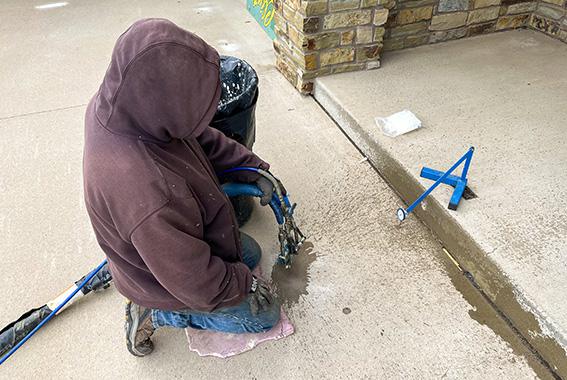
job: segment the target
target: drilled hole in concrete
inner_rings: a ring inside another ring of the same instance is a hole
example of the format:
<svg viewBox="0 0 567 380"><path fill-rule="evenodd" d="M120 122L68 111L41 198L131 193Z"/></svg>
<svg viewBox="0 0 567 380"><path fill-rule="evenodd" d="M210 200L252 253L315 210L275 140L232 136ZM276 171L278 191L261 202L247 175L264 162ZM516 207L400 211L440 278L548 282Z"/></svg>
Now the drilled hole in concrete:
<svg viewBox="0 0 567 380"><path fill-rule="evenodd" d="M463 193L463 197L465 200L469 200L474 199L479 197L467 186L466 186L464 191Z"/></svg>

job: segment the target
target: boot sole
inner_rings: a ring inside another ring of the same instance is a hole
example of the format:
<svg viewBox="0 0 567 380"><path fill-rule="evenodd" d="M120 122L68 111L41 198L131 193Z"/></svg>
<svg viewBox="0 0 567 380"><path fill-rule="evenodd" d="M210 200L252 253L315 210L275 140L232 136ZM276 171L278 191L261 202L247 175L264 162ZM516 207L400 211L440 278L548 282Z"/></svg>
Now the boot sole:
<svg viewBox="0 0 567 380"><path fill-rule="evenodd" d="M127 344L127 348L130 353L135 356L140 357L144 357L150 353L143 353L137 350L134 343L135 341L135 337L139 324L139 320L137 317L136 319L132 318L132 314L131 307L138 307L131 302L126 305L126 318L125 329ZM139 316L139 312L137 312L136 315Z"/></svg>

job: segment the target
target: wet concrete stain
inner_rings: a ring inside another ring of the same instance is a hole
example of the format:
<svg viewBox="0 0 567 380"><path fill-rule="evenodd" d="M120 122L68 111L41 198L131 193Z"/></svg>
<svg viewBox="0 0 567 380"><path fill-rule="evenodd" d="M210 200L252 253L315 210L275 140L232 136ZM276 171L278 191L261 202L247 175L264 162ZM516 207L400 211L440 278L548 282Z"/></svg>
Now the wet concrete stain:
<svg viewBox="0 0 567 380"><path fill-rule="evenodd" d="M305 242L297 256L293 260L291 268L287 269L281 265L274 265L271 276L275 291L279 301L284 305L288 307L299 302L300 297L308 294L307 287L310 281L310 276L309 269L312 263L316 260L317 256L313 249L314 247L311 242Z"/></svg>
<svg viewBox="0 0 567 380"><path fill-rule="evenodd" d="M559 377L549 369L514 330L474 284L474 280L471 274L461 267L450 253L444 249L445 253L441 259L442 264L454 287L460 292L463 297L472 307L469 311L469 315L472 319L489 328L506 342L516 355L524 357L528 364L541 379L558 379Z"/></svg>

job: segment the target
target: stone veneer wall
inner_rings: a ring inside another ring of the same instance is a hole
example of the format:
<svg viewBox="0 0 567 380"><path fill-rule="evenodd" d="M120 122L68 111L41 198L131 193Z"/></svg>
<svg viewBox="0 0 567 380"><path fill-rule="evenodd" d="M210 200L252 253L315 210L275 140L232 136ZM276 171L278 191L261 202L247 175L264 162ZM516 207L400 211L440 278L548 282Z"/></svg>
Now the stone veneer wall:
<svg viewBox="0 0 567 380"><path fill-rule="evenodd" d="M384 50L393 50L466 37L502 30L523 27L529 23L530 16L536 7L535 1L515 0L398 0L391 10L386 27L387 31L384 40Z"/></svg>
<svg viewBox="0 0 567 380"><path fill-rule="evenodd" d="M275 28L276 36L274 43L277 58L276 66L297 89L303 92L312 92L312 80L316 77L336 73L375 68L379 67L379 54L382 47L382 38L385 32L384 25L387 20L388 10L378 3L382 0L276 0Z"/></svg>
<svg viewBox="0 0 567 380"><path fill-rule="evenodd" d="M567 42L567 0L539 0L535 10L531 17L529 25L533 29L539 30L564 42Z"/></svg>
<svg viewBox="0 0 567 380"><path fill-rule="evenodd" d="M567 35L566 0L539 0L535 1L517 0L399 0L391 8L384 39L384 50L393 50L465 37L528 26L563 40L567 42Z"/></svg>
<svg viewBox="0 0 567 380"><path fill-rule="evenodd" d="M522 27L531 27L567 42L567 0L274 0L276 39L273 44L276 54L276 66L297 89L304 93L311 92L314 78L335 73L379 68L379 58L381 50L393 50Z"/></svg>

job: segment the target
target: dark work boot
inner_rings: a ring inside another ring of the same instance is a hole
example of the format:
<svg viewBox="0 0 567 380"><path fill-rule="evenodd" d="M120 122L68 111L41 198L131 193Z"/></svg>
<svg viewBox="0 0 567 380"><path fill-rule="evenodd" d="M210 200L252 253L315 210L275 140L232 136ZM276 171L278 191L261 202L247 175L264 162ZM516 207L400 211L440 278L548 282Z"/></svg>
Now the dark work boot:
<svg viewBox="0 0 567 380"><path fill-rule="evenodd" d="M140 306L130 301L127 301L125 311L125 329L128 351L135 356L142 357L150 354L153 350L153 344L150 338L155 330L152 324L151 309Z"/></svg>

